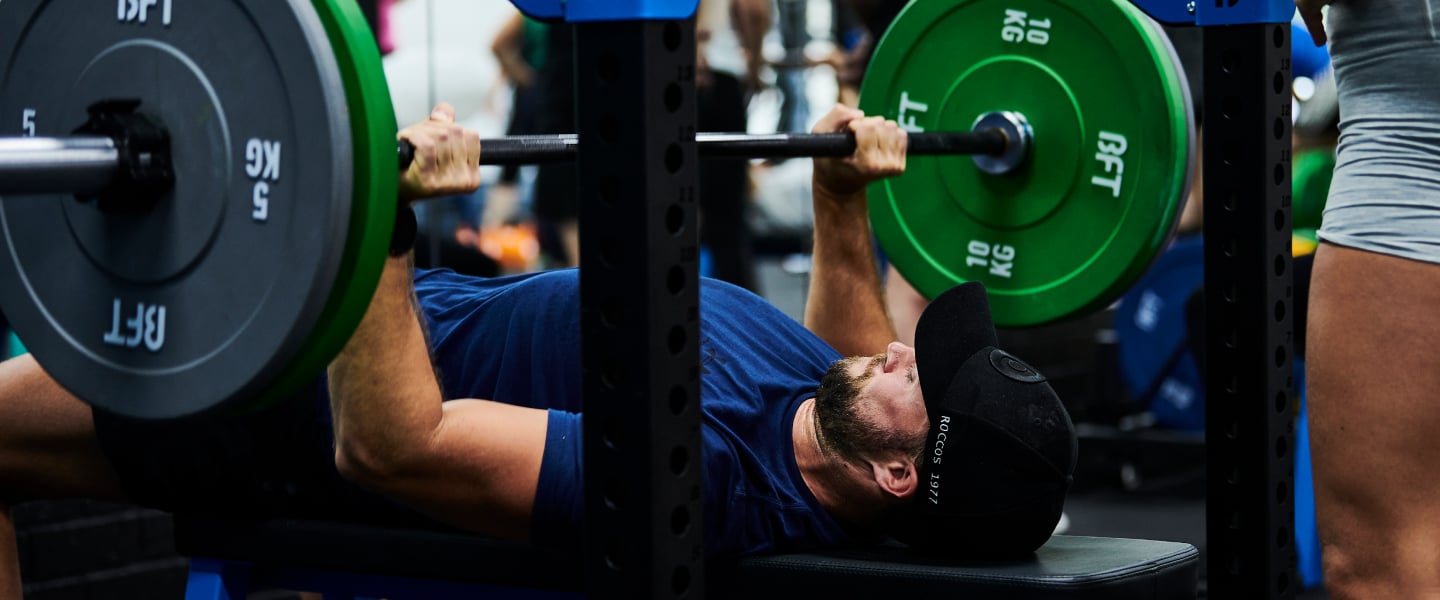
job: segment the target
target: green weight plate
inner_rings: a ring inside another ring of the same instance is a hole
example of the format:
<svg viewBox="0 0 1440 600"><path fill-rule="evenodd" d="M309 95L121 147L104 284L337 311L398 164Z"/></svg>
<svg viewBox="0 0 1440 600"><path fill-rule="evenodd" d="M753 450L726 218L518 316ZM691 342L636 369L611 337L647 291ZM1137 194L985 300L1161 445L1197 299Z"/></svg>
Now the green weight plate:
<svg viewBox="0 0 1440 600"><path fill-rule="evenodd" d="M386 258L397 207L396 121L378 47L365 19L355 2L343 0L313 0L313 5L322 22L343 81L354 150L353 194L348 240L335 286L311 336L289 369L285 371L275 386L248 408L257 409L272 404L313 380L348 341L369 305Z"/></svg>
<svg viewBox="0 0 1440 600"><path fill-rule="evenodd" d="M862 87L860 107L868 114L882 114L912 131L970 130L979 117L992 112L1013 111L1024 116L1034 133L1028 160L1007 174L983 173L969 156L910 157L906 175L876 183L870 190L872 222L888 257L917 289L930 298L959 283L978 279L988 287L995 324L1006 327L1039 325L1104 306L1131 286L1163 248L1178 219L1188 187L1193 149L1193 126L1188 88L1166 37L1148 17L1124 0L938 0L911 3L897 18L876 49Z"/></svg>

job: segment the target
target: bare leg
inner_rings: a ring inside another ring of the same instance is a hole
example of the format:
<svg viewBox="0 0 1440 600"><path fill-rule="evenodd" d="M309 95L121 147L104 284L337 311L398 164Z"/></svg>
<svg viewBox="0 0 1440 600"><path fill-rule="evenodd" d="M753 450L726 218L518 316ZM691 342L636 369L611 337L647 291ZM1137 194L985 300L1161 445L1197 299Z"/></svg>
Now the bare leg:
<svg viewBox="0 0 1440 600"><path fill-rule="evenodd" d="M1310 309L1307 373L1318 523L1323 549L1326 587L1333 598L1440 598L1440 463L1440 317L1440 266L1323 244L1316 253Z"/></svg>
<svg viewBox="0 0 1440 600"><path fill-rule="evenodd" d="M20 586L14 529L9 510L13 503L37 499L80 497L123 502L125 497L112 467L101 453L96 439L90 408L63 390L27 355L0 363L0 600L19 600Z"/></svg>

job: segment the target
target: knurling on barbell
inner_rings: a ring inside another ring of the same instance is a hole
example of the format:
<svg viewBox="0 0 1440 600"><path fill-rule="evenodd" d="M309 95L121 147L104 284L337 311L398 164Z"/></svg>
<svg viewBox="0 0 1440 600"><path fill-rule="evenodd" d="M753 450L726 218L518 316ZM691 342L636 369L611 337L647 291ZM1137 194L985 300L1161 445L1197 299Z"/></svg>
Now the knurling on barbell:
<svg viewBox="0 0 1440 600"><path fill-rule="evenodd" d="M361 13L346 0L219 0L203 3L135 3L127 10L81 0L6 0L0 3L0 137L0 169L0 201L0 305L41 364L67 389L101 409L140 418L168 418L219 410L249 410L287 396L313 379L344 345L369 303L387 248L396 206L396 127L378 51ZM1060 0L925 0L909 5L879 45L862 93L862 109L894 119L912 133L908 174L872 187L872 219L888 257L927 295L975 278L987 282L997 323L1015 326L1052 321L1105 305L1133 282L1167 240L1188 184L1192 133L1188 94L1169 43L1156 26L1123 0L1098 0L1079 12ZM846 134L701 134L695 144L701 157L842 156L854 151ZM481 159L492 164L573 160L579 135L486 139ZM156 126L135 144L110 129L77 126L97 120ZM146 187L137 203L96 202L93 195ZM167 146L173 172L161 178L155 147Z"/></svg>

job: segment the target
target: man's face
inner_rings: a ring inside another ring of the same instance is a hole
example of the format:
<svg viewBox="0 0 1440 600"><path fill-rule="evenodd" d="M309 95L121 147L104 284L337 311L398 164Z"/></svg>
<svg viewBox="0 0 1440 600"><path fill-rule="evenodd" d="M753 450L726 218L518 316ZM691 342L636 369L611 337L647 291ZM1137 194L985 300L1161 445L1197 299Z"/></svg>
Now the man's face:
<svg viewBox="0 0 1440 600"><path fill-rule="evenodd" d="M874 424L878 430L895 433L901 439L918 440L922 446L929 424L919 381L914 349L899 342L891 342L885 353L866 359L854 360L847 368L855 381L862 382L859 392L860 401L857 407L860 416Z"/></svg>

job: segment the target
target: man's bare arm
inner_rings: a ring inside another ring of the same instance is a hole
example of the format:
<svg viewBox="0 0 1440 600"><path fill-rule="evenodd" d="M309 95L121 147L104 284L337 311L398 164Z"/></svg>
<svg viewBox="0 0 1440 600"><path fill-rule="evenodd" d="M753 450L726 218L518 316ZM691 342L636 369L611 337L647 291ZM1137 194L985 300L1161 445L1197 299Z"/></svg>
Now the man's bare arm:
<svg viewBox="0 0 1440 600"><path fill-rule="evenodd" d="M838 105L815 125L815 133L853 131L858 142L855 156L841 159L815 159L813 189L815 216L813 261L808 300L805 312L805 325L845 356L879 354L896 338L885 304L872 241L865 188L870 181L902 173L905 167L906 134L893 122L876 117L865 118L862 112Z"/></svg>
<svg viewBox="0 0 1440 600"><path fill-rule="evenodd" d="M415 302L409 256L387 258L376 293L356 332L328 370L339 469L349 478L445 522L487 534L516 539L526 538L547 425L546 412L479 400L443 402ZM449 194L478 186L478 174L470 172L470 164L478 168L478 137L453 125L453 110L442 105L431 120L402 134L416 147L415 164L402 180L402 193L409 197Z"/></svg>

